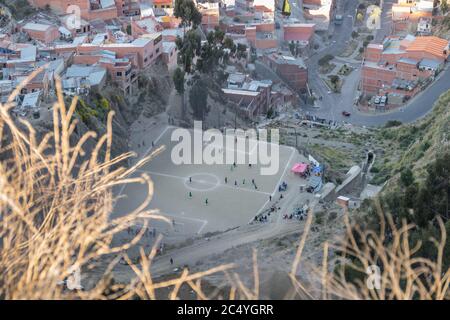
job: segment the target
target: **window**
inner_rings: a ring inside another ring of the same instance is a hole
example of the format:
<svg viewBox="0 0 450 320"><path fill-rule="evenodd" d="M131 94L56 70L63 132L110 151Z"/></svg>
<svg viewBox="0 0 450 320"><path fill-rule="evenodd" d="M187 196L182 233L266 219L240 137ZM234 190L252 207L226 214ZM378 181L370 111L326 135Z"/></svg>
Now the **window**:
<svg viewBox="0 0 450 320"><path fill-rule="evenodd" d="M116 73L118 77L122 77L122 72L118 72Z"/></svg>

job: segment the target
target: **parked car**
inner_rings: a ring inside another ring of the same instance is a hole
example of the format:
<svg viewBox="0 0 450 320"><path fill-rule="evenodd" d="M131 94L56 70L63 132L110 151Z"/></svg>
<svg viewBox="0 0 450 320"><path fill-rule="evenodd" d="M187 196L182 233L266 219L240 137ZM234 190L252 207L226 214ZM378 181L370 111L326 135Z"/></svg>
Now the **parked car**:
<svg viewBox="0 0 450 320"><path fill-rule="evenodd" d="M352 114L350 112L346 111L342 111L342 115L346 117L348 117Z"/></svg>

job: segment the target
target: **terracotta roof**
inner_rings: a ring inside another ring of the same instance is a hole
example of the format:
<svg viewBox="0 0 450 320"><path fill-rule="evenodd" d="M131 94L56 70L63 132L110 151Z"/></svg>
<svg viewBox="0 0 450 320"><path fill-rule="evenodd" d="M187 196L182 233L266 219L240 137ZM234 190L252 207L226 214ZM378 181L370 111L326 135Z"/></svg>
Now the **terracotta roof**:
<svg viewBox="0 0 450 320"><path fill-rule="evenodd" d="M420 51L429 53L443 58L447 58L448 54L444 54L444 50L448 50L448 46L449 44L448 40L443 39L433 36L425 36L421 37L417 37L406 49L407 52L416 51Z"/></svg>

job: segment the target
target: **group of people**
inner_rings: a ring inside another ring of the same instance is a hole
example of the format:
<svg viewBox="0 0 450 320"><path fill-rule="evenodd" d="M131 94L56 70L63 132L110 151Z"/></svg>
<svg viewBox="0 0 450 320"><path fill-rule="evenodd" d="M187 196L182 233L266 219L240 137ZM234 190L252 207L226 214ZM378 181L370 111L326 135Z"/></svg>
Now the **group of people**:
<svg viewBox="0 0 450 320"><path fill-rule="evenodd" d="M258 188L258 186L257 186L254 178L252 178L251 181L251 185L253 185L254 189L257 190ZM237 166L237 165L235 161L231 167L231 171L233 171ZM193 196L192 192L190 190L188 193L188 197L190 200ZM227 184L228 184L228 178L226 175L224 178L224 183ZM236 187L239 186L238 180L236 180L235 179L234 184ZM247 179L243 178L242 182L242 186L246 184L246 180ZM209 203L209 202L208 198L205 198L205 205L208 205ZM192 177L189 177L188 179L189 183L192 183ZM253 167L252 166L252 164L248 164L249 168ZM272 196L270 196L270 201L272 201Z"/></svg>
<svg viewBox="0 0 450 320"><path fill-rule="evenodd" d="M265 215L255 216L254 219L255 222L267 222L269 217L270 217L270 211L269 213Z"/></svg>

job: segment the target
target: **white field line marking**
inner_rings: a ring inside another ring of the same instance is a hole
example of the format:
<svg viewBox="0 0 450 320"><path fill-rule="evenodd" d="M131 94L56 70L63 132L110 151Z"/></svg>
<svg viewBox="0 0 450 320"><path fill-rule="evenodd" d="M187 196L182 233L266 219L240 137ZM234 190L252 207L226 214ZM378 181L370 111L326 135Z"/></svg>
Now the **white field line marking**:
<svg viewBox="0 0 450 320"><path fill-rule="evenodd" d="M165 128L159 136L154 140L154 144L158 142L169 128L173 128L170 126L166 126ZM139 159L140 160L148 154L154 147L152 146L150 146L147 150ZM123 184L117 197L120 197L123 191L126 186L126 184ZM137 171L139 171L138 169Z"/></svg>
<svg viewBox="0 0 450 320"><path fill-rule="evenodd" d="M282 180L291 161L294 154L295 149L293 148L291 148L291 154L288 161L280 178L272 194L268 194L272 196L272 200L274 200L273 197L275 194ZM268 199L257 212L256 215L257 216L266 206L270 201L269 199ZM254 218L254 217L248 222L248 223L252 222Z"/></svg>
<svg viewBox="0 0 450 320"><path fill-rule="evenodd" d="M229 185L221 183L218 184L205 181L197 181L193 179L192 181L195 182L202 184L209 185L214 185L214 186L227 188L235 190L250 192L268 195L271 195L271 193L256 190L243 188L239 187L240 186ZM167 177L171 178L178 179L185 181L189 178L187 177L183 177L167 174L149 171L146 171L138 169L137 172L143 172L148 173L151 175L153 175ZM205 190L205 192L207 191L209 190Z"/></svg>
<svg viewBox="0 0 450 320"><path fill-rule="evenodd" d="M169 214L159 211L158 214L159 215L172 218L188 220L196 222L202 223L202 224L199 229L198 228L197 234L200 234L201 232L208 223L208 220L193 218L179 215L175 214ZM136 223L132 225L141 227L144 225L141 223ZM180 222L175 222L175 225L185 225L184 223ZM172 224L168 222L164 222L170 225L172 225ZM184 212L181 213L184 214Z"/></svg>
<svg viewBox="0 0 450 320"><path fill-rule="evenodd" d="M165 216L179 219L183 219L197 222L201 222L202 224L199 229L198 228L197 234L200 234L201 232L208 223L208 220L193 218L179 215L175 214L169 214L161 212L159 213L163 216Z"/></svg>

